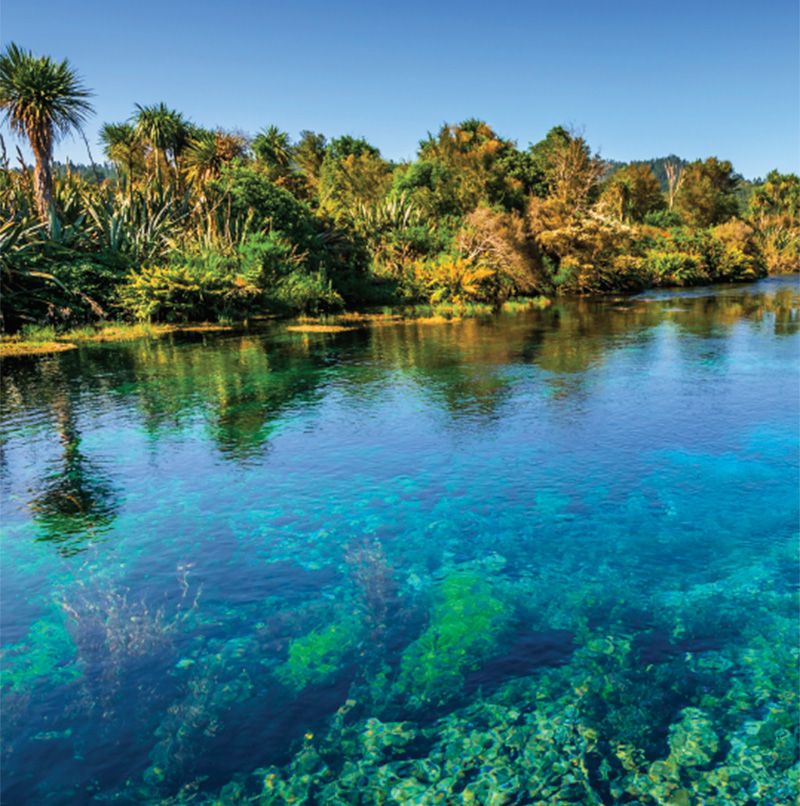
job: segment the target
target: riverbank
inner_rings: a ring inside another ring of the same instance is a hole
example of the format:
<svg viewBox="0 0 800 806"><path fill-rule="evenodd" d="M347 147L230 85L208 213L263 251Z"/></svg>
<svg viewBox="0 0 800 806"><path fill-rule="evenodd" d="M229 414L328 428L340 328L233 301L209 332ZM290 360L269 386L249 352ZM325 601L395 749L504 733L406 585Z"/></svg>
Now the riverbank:
<svg viewBox="0 0 800 806"><path fill-rule="evenodd" d="M36 355L68 351L84 344L131 340L145 338L157 338L171 333L186 332L224 332L247 326L247 323L216 323L166 324L109 322L98 325L72 329L59 333L52 327L29 328L18 334L0 339L0 358ZM339 333L373 325L412 320L423 323L439 323L477 316L491 315L497 311L495 306L482 303L471 303L460 305L450 303L438 305L419 305L396 308L385 308L380 311L359 311L312 317L305 316L287 320L287 331L302 333ZM506 313L547 307L552 302L550 298L540 296L510 300L500 307Z"/></svg>
<svg viewBox="0 0 800 806"><path fill-rule="evenodd" d="M444 303L436 305L422 304L353 311L315 316L299 316L284 319L287 332L308 334L339 333L365 328L410 322L420 324L442 324L482 316L490 316L498 312L511 313L547 308L557 299L577 298L574 295L553 298L543 296L514 298L505 302L499 307L486 303ZM224 323L206 322L178 324L107 322L59 332L51 326L27 328L14 336L0 336L0 358L21 357L68 351L87 344L157 338L174 333L211 333L248 329L268 321L280 321L274 316L252 317L249 321ZM615 300L636 295L619 292L615 294L580 295L580 297L596 300ZM721 283L691 286L695 289L712 289ZM683 286L658 289L667 292Z"/></svg>
<svg viewBox="0 0 800 806"><path fill-rule="evenodd" d="M174 332L220 332L234 329L233 325L213 323L193 323L187 325L109 322L93 326L72 329L59 333L52 327L39 327L29 329L13 336L5 336L0 339L0 358L62 352L77 348L80 344L110 342L159 337Z"/></svg>

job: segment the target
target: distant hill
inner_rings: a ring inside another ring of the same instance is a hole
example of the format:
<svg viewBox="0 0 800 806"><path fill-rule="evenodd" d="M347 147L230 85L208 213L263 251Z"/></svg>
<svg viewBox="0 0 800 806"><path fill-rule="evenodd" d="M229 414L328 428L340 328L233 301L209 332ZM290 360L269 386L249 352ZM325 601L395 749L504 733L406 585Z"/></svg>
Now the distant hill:
<svg viewBox="0 0 800 806"><path fill-rule="evenodd" d="M607 161L610 167L609 176L623 167L633 164L648 164L657 178L661 186L662 191L666 192L668 187L665 164L672 161L682 167L689 164L689 161L670 153L670 155L663 157L659 157L648 160L634 160L627 162L612 160Z"/></svg>

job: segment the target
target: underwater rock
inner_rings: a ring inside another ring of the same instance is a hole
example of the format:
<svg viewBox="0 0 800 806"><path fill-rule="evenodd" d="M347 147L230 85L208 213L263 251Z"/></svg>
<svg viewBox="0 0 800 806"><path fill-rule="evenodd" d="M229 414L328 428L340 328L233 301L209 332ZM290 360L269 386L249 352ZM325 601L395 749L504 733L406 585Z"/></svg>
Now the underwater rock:
<svg viewBox="0 0 800 806"><path fill-rule="evenodd" d="M376 718L370 718L366 722L362 737L362 743L366 760L374 762L386 755L404 747L416 738L417 732L411 723L401 722L389 722L385 723Z"/></svg>
<svg viewBox="0 0 800 806"><path fill-rule="evenodd" d="M713 728L713 724L710 718L699 709L695 708L685 708L682 713L682 720L671 727L669 736L670 760L681 766L696 766L708 764L716 754L719 744L719 738Z"/></svg>

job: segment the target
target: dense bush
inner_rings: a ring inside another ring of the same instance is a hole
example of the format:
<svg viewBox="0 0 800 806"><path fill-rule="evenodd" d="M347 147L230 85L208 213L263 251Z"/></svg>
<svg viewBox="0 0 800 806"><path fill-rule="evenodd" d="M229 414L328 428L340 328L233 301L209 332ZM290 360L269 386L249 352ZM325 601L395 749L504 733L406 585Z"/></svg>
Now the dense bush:
<svg viewBox="0 0 800 806"><path fill-rule="evenodd" d="M182 321L218 319L242 319L262 312L291 313L335 310L343 307L343 299L335 290L322 269L310 269L305 258L285 236L274 232L250 234L232 253L225 254L212 250L175 252L167 264L149 265L133 272L121 290L122 306L134 319Z"/></svg>

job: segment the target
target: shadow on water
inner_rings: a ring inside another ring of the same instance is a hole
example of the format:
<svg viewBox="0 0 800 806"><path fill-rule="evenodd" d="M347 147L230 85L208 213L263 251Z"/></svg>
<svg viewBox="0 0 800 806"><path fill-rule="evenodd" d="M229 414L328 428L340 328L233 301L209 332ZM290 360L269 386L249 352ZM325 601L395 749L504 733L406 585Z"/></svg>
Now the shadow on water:
<svg viewBox="0 0 800 806"><path fill-rule="evenodd" d="M488 660L479 667L465 676L464 693L468 698L480 690L483 696L487 696L505 683L514 678L527 676L544 667L558 666L567 662L575 649L574 636L570 631L553 629L538 631L520 628L503 642L505 652Z"/></svg>

